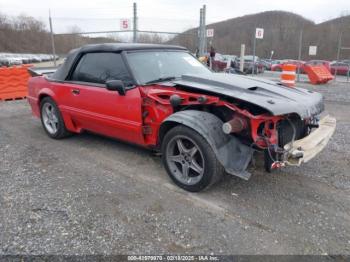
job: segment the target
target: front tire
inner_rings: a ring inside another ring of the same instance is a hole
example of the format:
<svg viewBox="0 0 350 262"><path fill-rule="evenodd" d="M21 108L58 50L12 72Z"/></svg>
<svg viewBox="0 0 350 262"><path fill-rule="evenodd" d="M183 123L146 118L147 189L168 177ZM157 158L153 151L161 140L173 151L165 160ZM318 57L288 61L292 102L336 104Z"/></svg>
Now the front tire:
<svg viewBox="0 0 350 262"><path fill-rule="evenodd" d="M215 154L212 148L204 138L198 133L192 129L182 125L178 125L170 130L165 136L162 142L162 157L163 163L168 174L175 184L184 189L191 192L197 192L208 188L217 182L223 177L224 169L217 159Z"/></svg>
<svg viewBox="0 0 350 262"><path fill-rule="evenodd" d="M70 133L66 128L61 114L56 104L53 100L53 99L49 97L45 97L40 103L40 113L42 125L46 133L47 133L49 137L56 139L60 139L70 135Z"/></svg>

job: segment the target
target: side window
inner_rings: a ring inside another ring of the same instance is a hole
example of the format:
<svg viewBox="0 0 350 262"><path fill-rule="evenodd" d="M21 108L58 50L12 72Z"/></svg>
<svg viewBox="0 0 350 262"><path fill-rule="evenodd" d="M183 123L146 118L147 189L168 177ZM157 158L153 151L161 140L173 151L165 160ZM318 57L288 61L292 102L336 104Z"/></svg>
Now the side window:
<svg viewBox="0 0 350 262"><path fill-rule="evenodd" d="M122 80L127 87L133 84L132 78L129 74L120 54L114 53L87 53L81 58L72 75L71 76L71 80L76 81L87 82L92 83L105 84L109 80Z"/></svg>

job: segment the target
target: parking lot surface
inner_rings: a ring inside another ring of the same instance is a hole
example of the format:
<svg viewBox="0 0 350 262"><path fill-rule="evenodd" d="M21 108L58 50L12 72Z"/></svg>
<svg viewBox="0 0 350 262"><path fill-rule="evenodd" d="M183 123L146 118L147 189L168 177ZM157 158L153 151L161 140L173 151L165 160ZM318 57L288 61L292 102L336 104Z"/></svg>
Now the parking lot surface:
<svg viewBox="0 0 350 262"><path fill-rule="evenodd" d="M206 253L225 254L350 254L350 137L350 84L343 84L314 87L302 85L325 94L326 110L337 118L337 128L334 136L325 150L312 161L299 168L287 168L269 174L264 172L260 161L250 168L253 175L249 182L228 176L218 185L207 191L199 193L188 193L178 188L171 182L161 164L160 158L145 149L107 138L86 133L58 141L48 138L41 126L40 121L32 117L26 100L0 103L0 254L161 254L183 253L200 254Z"/></svg>

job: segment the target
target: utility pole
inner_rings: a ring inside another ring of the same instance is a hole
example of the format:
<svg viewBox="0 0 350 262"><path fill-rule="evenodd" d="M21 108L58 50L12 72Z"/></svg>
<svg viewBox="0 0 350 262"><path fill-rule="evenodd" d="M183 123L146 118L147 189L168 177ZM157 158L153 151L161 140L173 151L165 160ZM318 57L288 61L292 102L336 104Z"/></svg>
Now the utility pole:
<svg viewBox="0 0 350 262"><path fill-rule="evenodd" d="M137 5L135 1L133 4L133 43L136 43L137 41Z"/></svg>
<svg viewBox="0 0 350 262"><path fill-rule="evenodd" d="M298 61L302 60L301 59L302 48L303 34L303 30L300 31L299 42L298 58ZM300 82L300 64L297 68L297 82Z"/></svg>
<svg viewBox="0 0 350 262"><path fill-rule="evenodd" d="M206 51L206 36L205 21L205 17L206 7L204 4L203 6L200 10L200 18L198 34L199 42L198 46L199 48L199 55L203 57Z"/></svg>
<svg viewBox="0 0 350 262"><path fill-rule="evenodd" d="M56 53L55 48L54 37L52 23L51 12L49 8L49 21L50 29L51 41L52 49L53 57L54 65L56 68Z"/></svg>
<svg viewBox="0 0 350 262"><path fill-rule="evenodd" d="M202 32L203 16L203 10L204 9L200 8L200 17L198 31L198 53L201 58L203 55L202 43L203 41L202 36Z"/></svg>
<svg viewBox="0 0 350 262"><path fill-rule="evenodd" d="M203 26L202 30L203 29L203 48L204 54L207 50L207 44L206 29L206 5L203 5L203 16L202 18Z"/></svg>

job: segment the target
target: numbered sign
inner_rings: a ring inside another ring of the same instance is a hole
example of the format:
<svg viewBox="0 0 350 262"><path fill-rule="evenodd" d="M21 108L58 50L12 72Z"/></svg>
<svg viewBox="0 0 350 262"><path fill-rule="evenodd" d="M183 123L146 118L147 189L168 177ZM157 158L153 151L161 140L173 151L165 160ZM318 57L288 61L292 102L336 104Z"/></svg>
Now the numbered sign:
<svg viewBox="0 0 350 262"><path fill-rule="evenodd" d="M206 32L206 36L209 37L213 37L214 35L214 29L207 29Z"/></svg>
<svg viewBox="0 0 350 262"><path fill-rule="evenodd" d="M262 28L256 28L256 33L255 37L258 39L263 39L264 31L264 29Z"/></svg>
<svg viewBox="0 0 350 262"><path fill-rule="evenodd" d="M317 46L309 46L309 55L312 56L316 56L317 52Z"/></svg>
<svg viewBox="0 0 350 262"><path fill-rule="evenodd" d="M120 22L120 30L131 30L130 21L129 19L121 19Z"/></svg>

